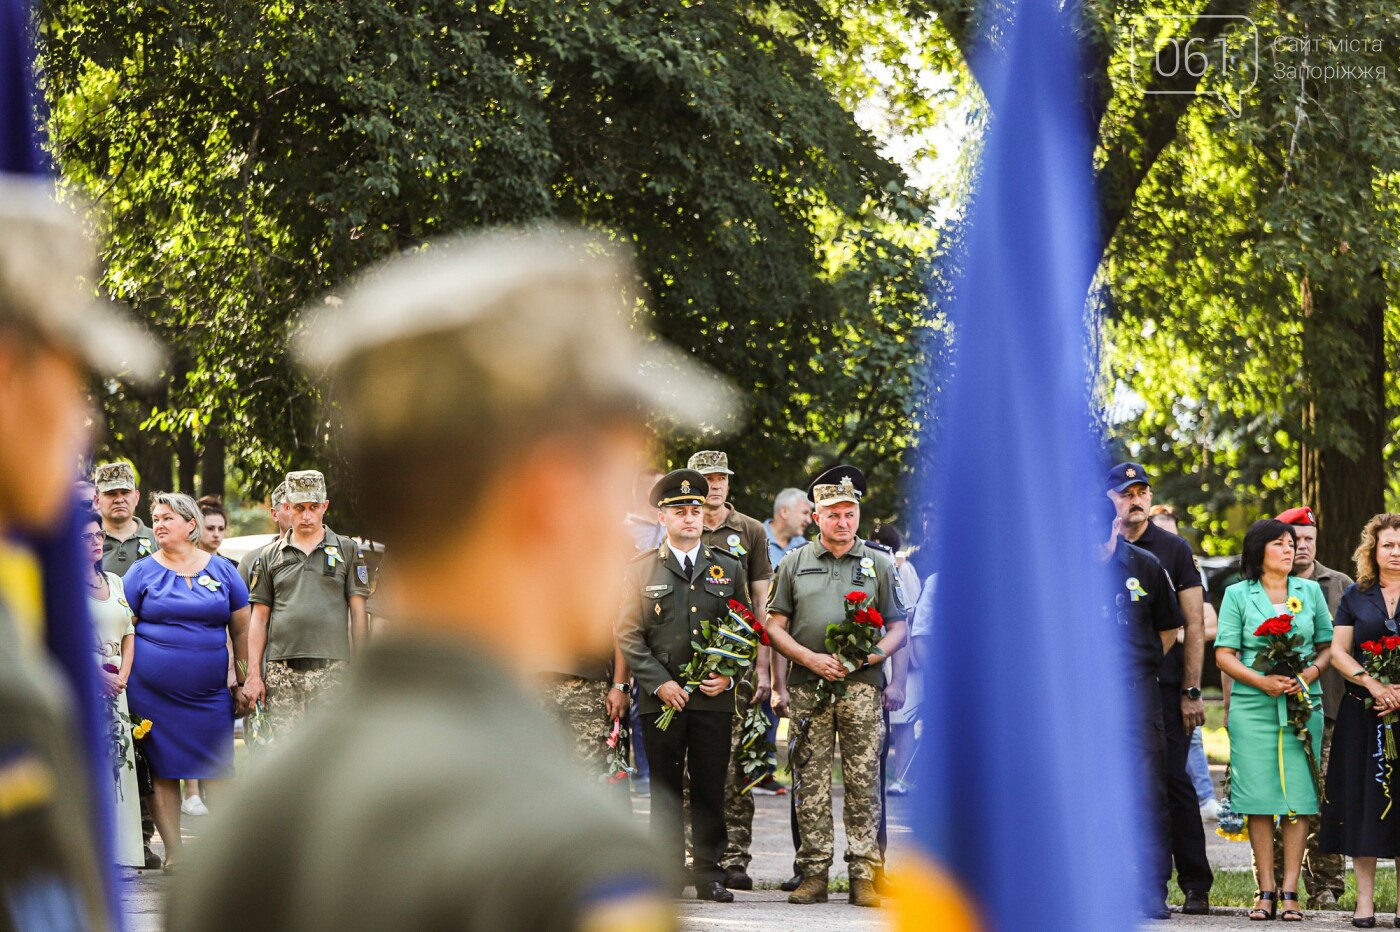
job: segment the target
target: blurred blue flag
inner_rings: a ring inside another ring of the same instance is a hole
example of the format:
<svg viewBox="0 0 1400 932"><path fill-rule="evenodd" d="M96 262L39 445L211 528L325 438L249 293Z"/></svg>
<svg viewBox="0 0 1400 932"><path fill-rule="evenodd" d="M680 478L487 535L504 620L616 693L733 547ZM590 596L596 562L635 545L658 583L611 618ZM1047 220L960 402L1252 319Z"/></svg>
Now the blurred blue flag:
<svg viewBox="0 0 1400 932"><path fill-rule="evenodd" d="M49 653L70 687L78 715L77 729L88 765L90 794L100 864L112 865L113 806L111 748L106 710L97 690L96 641L85 592L80 542L81 510L72 504L51 535L23 539L32 550L41 570L45 638ZM31 12L27 0L0 0L0 171L17 174L47 175L49 164L39 143L41 100L33 80L34 49L31 33ZM113 929L123 929L115 871L108 869L105 875Z"/></svg>
<svg viewBox="0 0 1400 932"><path fill-rule="evenodd" d="M965 265L950 308L953 355L932 472L918 498L933 509L936 581L933 661L925 670L924 731L918 759L914 870L902 872L901 928L1126 930L1135 925L1130 825L1133 767L1128 757L1126 695L1117 630L1101 621L1110 590L1096 548L1108 534L1102 467L1091 429L1085 307L1098 253L1092 176L1092 143L1071 13L1050 0L1024 0L1012 7L999 50L979 73L993 114L967 230Z"/></svg>

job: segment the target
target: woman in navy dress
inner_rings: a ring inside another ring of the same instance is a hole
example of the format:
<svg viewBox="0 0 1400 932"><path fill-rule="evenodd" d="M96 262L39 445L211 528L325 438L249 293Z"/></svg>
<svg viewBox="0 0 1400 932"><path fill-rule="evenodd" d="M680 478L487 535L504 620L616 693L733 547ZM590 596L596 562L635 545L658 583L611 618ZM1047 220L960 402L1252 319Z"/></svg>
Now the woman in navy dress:
<svg viewBox="0 0 1400 932"><path fill-rule="evenodd" d="M217 780L231 776L233 761L233 726L235 703L231 690L227 639L231 635L235 661L245 661L249 613L247 589L233 565L198 548L203 515L192 498L180 493L160 493L152 503L152 527L159 551L133 565L123 580L128 602L136 618L133 666L127 689L130 711L153 724L142 744L154 779L153 816L165 845L165 871L172 872L181 861L180 784L181 779Z"/></svg>

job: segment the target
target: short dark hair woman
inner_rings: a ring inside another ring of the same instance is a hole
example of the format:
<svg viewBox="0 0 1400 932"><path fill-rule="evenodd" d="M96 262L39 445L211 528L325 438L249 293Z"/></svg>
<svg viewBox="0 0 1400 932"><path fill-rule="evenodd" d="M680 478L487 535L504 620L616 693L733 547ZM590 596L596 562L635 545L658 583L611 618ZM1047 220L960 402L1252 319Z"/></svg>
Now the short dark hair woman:
<svg viewBox="0 0 1400 932"><path fill-rule="evenodd" d="M1365 671L1361 646L1400 634L1400 514L1384 513L1369 519L1354 555L1358 581L1344 593L1338 605L1333 650L1336 670L1348 681L1345 699L1338 710L1327 776L1327 802L1323 808L1318 850L1352 856L1355 870L1357 896L1354 921L1359 927L1374 927L1374 883L1377 857L1396 858L1400 853L1400 809L1391 805L1400 795L1400 761L1388 762L1384 756L1383 727L1378 718L1400 709L1400 687L1383 685Z"/></svg>
<svg viewBox="0 0 1400 932"><path fill-rule="evenodd" d="M1228 726L1231 751L1231 807L1246 816L1260 889L1250 919L1273 919L1279 896L1286 902L1281 919L1300 922L1304 915L1296 908L1298 880L1308 832L1308 817L1319 812L1319 788L1313 785L1308 758L1285 714L1287 697L1306 690L1313 709L1308 728L1314 759L1320 759L1323 718L1319 677L1330 662L1332 623L1323 592L1316 582L1291 576L1296 539L1293 527L1271 518L1255 522L1246 533L1241 561L1243 580L1226 589L1220 611L1216 650L1217 667L1234 680ZM1269 638L1254 633L1266 621L1284 614L1291 616L1292 633L1304 639L1297 652L1305 666L1297 678L1280 672L1259 673L1252 666L1260 651L1268 648ZM1283 854L1283 891L1275 890L1273 838L1275 816L1282 816Z"/></svg>

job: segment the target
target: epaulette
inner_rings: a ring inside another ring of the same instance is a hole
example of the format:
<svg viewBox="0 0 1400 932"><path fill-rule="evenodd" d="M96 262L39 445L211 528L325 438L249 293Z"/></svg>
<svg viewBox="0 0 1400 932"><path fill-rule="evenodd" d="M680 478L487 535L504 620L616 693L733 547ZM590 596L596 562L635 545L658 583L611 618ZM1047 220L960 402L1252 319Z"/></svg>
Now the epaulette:
<svg viewBox="0 0 1400 932"><path fill-rule="evenodd" d="M887 546L881 543L871 539L862 539L863 544L868 548L881 552L892 557L895 555L893 550Z"/></svg>

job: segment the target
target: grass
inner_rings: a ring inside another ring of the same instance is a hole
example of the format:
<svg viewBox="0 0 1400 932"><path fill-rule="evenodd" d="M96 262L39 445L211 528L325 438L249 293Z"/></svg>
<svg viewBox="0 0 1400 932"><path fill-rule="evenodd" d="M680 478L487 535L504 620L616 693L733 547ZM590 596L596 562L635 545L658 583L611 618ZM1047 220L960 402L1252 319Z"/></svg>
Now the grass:
<svg viewBox="0 0 1400 932"><path fill-rule="evenodd" d="M1256 884L1252 871L1242 870L1217 870L1214 874L1214 882L1210 895L1211 906L1253 907ZM1394 866L1378 866L1376 881L1376 915L1381 916L1395 911L1397 899L1396 872ZM1355 875L1349 871L1347 875L1347 889L1337 908L1348 912L1355 908ZM1168 903L1181 906L1185 898L1173 878L1168 887ZM1306 886L1303 882L1303 909L1308 908Z"/></svg>

